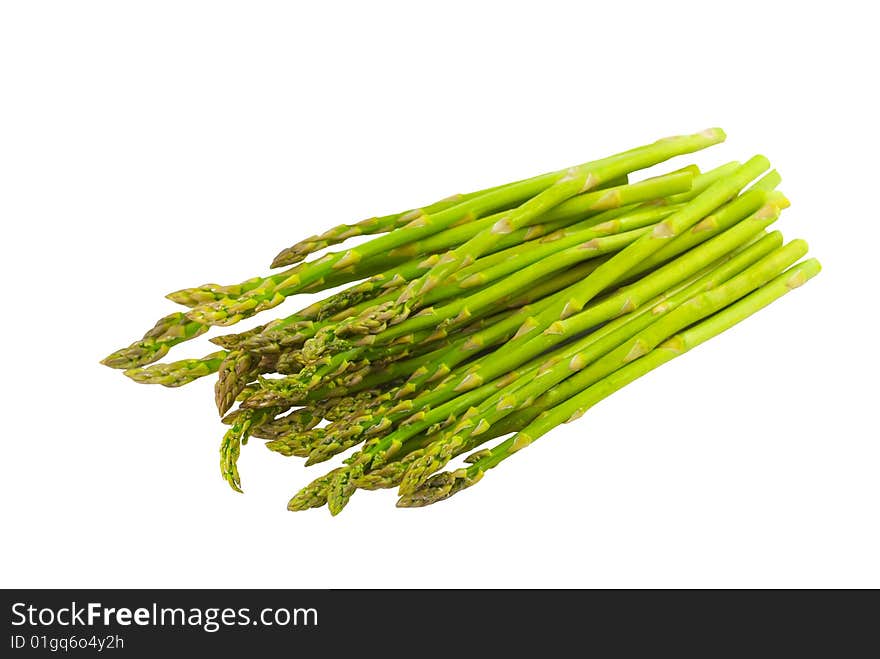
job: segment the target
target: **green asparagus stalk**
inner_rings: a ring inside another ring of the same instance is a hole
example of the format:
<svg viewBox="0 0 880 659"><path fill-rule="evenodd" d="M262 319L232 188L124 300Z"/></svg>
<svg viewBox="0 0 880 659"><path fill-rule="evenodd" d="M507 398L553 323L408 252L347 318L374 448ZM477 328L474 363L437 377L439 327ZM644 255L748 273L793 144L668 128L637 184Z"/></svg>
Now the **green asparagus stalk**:
<svg viewBox="0 0 880 659"><path fill-rule="evenodd" d="M511 183L505 184L470 193L460 193L449 196L431 205L386 216L369 218L353 224L342 224L335 226L319 235L313 236L282 250L273 260L271 268L284 267L300 262L309 255L326 247L338 244L352 237L385 233L405 226L416 218L446 210L468 200L515 185L522 184L540 177L534 177ZM615 179L615 184L625 185L627 181L625 176ZM550 176L559 176L563 172L553 172Z"/></svg>
<svg viewBox="0 0 880 659"><path fill-rule="evenodd" d="M215 384L215 403L221 416L229 410L246 385L260 374L259 366L260 356L240 350L233 350L227 354L219 368L218 378Z"/></svg>
<svg viewBox="0 0 880 659"><path fill-rule="evenodd" d="M251 436L259 439L274 440L295 433L302 433L312 429L322 421L324 412L321 408L303 407L286 414L252 427ZM245 414L246 410L238 410L237 415Z"/></svg>
<svg viewBox="0 0 880 659"><path fill-rule="evenodd" d="M180 387L199 378L215 373L227 355L227 351L217 351L199 359L188 359L162 364L156 364L143 368L135 368L126 370L124 374L136 382L150 384L158 384L168 387Z"/></svg>
<svg viewBox="0 0 880 659"><path fill-rule="evenodd" d="M422 208L409 210L402 213L370 218L351 224L341 224L297 243L283 250L273 259L272 268L289 266L304 260L308 255L357 236L385 233L404 226L417 217L442 211L473 198L505 186L498 186L490 189L467 194L455 194Z"/></svg>
<svg viewBox="0 0 880 659"><path fill-rule="evenodd" d="M248 410L239 415L224 436L220 448L220 462L221 474L233 490L242 493L240 477L237 467L237 461L240 454L241 446L247 442L252 426L260 424L263 420L273 418L278 411L275 407L258 410Z"/></svg>
<svg viewBox="0 0 880 659"><path fill-rule="evenodd" d="M112 368L121 369L131 369L149 364L162 358L173 346L202 334L208 330L208 326L190 321L182 312L177 312L159 319L154 326L139 340L124 348L115 351L103 359L101 363Z"/></svg>

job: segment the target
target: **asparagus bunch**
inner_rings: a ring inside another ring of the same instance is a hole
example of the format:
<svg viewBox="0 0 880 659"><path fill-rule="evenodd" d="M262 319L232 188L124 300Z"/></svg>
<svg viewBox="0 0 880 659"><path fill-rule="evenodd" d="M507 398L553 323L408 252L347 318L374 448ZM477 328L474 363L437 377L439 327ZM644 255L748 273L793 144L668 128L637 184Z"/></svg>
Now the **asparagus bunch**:
<svg viewBox="0 0 880 659"><path fill-rule="evenodd" d="M287 504L292 511L324 506L337 515L357 491L398 487L400 507L418 507L442 500L478 482L485 473L560 424L568 422L626 384L732 326L814 276L819 270L800 239L785 244L779 231L766 232L789 202L777 189L781 179L762 155L702 172L693 165L641 180L631 180L640 170L723 141L724 131L714 129L670 138L570 168L471 193L455 195L425 207L334 227L281 250L271 265L287 269L232 285L207 284L170 293L168 297L189 309L164 316L141 338L102 361L138 382L177 387L216 373L215 401L227 430L221 442L221 474L233 489L242 491L236 459L251 436L265 440L269 450L317 464L356 448L340 465L298 491ZM210 326L227 326L277 306L296 293L330 291L326 297L287 316L245 331L211 338L220 349L201 358L154 364L176 345L207 332ZM376 236L364 243L308 259L312 254L357 236ZM442 471L452 460L467 454L461 467Z"/></svg>

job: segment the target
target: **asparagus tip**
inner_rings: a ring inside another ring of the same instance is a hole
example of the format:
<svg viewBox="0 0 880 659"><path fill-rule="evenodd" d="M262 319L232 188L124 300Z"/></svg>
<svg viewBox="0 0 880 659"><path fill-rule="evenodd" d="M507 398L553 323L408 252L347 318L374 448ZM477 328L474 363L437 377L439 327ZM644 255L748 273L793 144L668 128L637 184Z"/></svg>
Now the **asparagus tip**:
<svg viewBox="0 0 880 659"><path fill-rule="evenodd" d="M453 472L443 472L433 475L421 485L410 492L400 497L397 503L397 507L405 508L418 507L423 507L446 499L478 482L482 476L482 471L478 471L475 475L469 476L466 469L460 469Z"/></svg>
<svg viewBox="0 0 880 659"><path fill-rule="evenodd" d="M284 249L275 256L270 266L272 268L277 268L292 265L302 260L306 256L288 247Z"/></svg>

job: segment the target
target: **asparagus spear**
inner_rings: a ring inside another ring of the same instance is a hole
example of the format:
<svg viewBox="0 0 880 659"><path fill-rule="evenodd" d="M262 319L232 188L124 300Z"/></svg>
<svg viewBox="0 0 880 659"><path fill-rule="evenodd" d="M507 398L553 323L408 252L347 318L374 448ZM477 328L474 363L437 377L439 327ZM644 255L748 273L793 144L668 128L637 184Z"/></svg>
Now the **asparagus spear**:
<svg viewBox="0 0 880 659"><path fill-rule="evenodd" d="M322 421L325 410L311 407L303 407L262 423L252 428L251 436L261 439L274 440L296 433L302 433L312 429ZM240 415L245 413L245 409L236 412L236 418Z"/></svg>
<svg viewBox="0 0 880 659"><path fill-rule="evenodd" d="M356 236L385 233L405 226L416 218L446 210L470 199L514 185L522 184L539 177L534 177L511 183L505 184L470 193L460 193L449 196L431 205L386 216L369 218L353 224L340 224L318 235L308 238L282 250L273 261L271 267L275 268L289 266L302 260L310 254ZM626 184L626 175L615 180L615 184ZM554 172L545 176L559 176L562 172Z"/></svg>
<svg viewBox="0 0 880 659"><path fill-rule="evenodd" d="M273 418L278 411L275 407L258 410L247 410L237 417L229 430L225 433L220 448L220 462L221 474L233 490L242 493L240 477L237 467L237 461L240 454L241 446L247 442L252 427L259 424L264 420Z"/></svg>
<svg viewBox="0 0 880 659"><path fill-rule="evenodd" d="M472 198L504 186L497 187L472 193L452 195L428 206L395 214L364 219L354 224L341 224L297 243L279 252L273 260L271 266L273 268L289 266L304 260L308 255L356 236L385 233L404 226L420 215L440 212Z"/></svg>
<svg viewBox="0 0 880 659"><path fill-rule="evenodd" d="M820 271L820 264L814 259L810 259L787 270L773 280L737 302L668 339L660 345L590 386L573 398L541 414L538 418L515 435L500 444L465 468L434 475L418 488L401 497L398 503L399 507L419 507L443 500L479 481L487 470L495 467L512 454L527 446L557 426L578 418L597 403L643 375L726 330L774 301L791 290L800 286Z"/></svg>
<svg viewBox="0 0 880 659"><path fill-rule="evenodd" d="M227 354L219 368L218 378L215 384L215 403L221 416L229 410L246 385L260 374L259 366L260 356L240 350L233 350Z"/></svg>
<svg viewBox="0 0 880 659"><path fill-rule="evenodd" d="M103 359L101 363L112 368L121 369L131 369L151 363L160 359L175 345L205 333L209 328L205 325L191 321L181 312L177 312L159 319L154 326L139 340L124 348L115 351Z"/></svg>
<svg viewBox="0 0 880 659"><path fill-rule="evenodd" d="M153 384L160 384L167 387L177 387L182 386L196 379L216 372L227 355L227 351L217 351L199 359L188 359L162 364L156 364L143 368L135 368L126 370L124 374L137 382Z"/></svg>

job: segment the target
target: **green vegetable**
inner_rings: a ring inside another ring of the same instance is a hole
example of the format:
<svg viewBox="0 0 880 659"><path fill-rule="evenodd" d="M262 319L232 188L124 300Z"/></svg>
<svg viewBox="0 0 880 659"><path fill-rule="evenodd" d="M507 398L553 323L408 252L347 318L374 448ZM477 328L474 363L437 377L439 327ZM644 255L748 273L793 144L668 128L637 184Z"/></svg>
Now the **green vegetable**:
<svg viewBox="0 0 880 659"><path fill-rule="evenodd" d="M287 269L232 285L207 284L170 293L169 299L190 309L162 317L145 336L102 360L136 382L178 387L216 373L215 403L227 428L220 446L221 475L235 491L242 491L237 457L250 438L262 439L271 451L317 465L354 449L339 465L302 488L287 504L290 511L324 506L337 515L357 491L399 487L399 507L419 507L442 500L478 482L485 473L560 424L567 423L630 382L753 314L820 272L814 258L798 263L808 249L801 239L784 244L780 232L765 233L790 203L776 188L782 180L763 155L703 172L693 165L637 181L635 172L723 141L723 130L670 138L564 170L445 199L421 208L333 227L282 250L271 265ZM317 293L337 289L289 315L241 332L210 338L220 348L201 358L154 364L176 345L270 309L297 293ZM358 246L308 257L357 236L373 236ZM464 456L464 466L441 472L454 458Z"/></svg>

